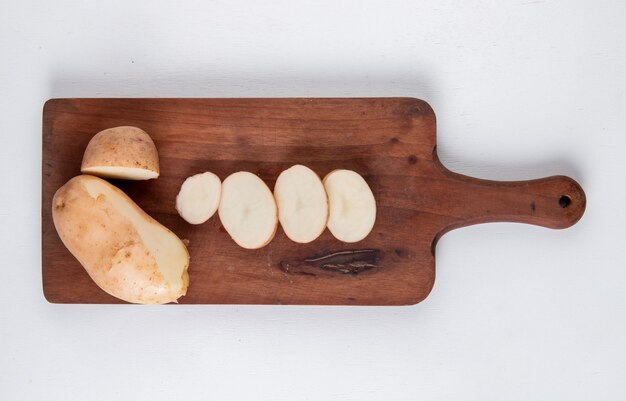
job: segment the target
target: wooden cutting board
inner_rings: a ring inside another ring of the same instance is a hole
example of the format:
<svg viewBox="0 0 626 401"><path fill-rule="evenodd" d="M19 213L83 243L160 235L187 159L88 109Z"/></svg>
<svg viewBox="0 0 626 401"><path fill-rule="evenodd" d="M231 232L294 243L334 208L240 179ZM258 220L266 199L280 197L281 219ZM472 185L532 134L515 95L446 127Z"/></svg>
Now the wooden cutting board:
<svg viewBox="0 0 626 401"><path fill-rule="evenodd" d="M418 303L428 295L435 281L435 246L439 236L452 229L479 223L507 221L535 224L551 228L567 228L579 220L585 209L585 193L575 181L562 175L522 182L493 182L451 173L437 159L435 116L427 102L411 98L302 99L53 99L45 103L43 114L42 254L43 291L47 300L56 303L123 303L100 290L58 238L51 217L51 199L56 190L79 172L83 152L91 136L103 129L124 125L138 126L150 134L158 147L161 164L161 178L144 182L110 181L129 195L144 210L188 242L190 287L179 303L200 304L294 304L401 305ZM217 214L201 226L188 225L177 215L174 205L177 192L186 176L210 170L222 179L241 169L259 175L272 189L279 172L295 164L306 164L322 177L333 169L352 169L363 175L375 194L378 211L375 227L367 239L355 244L343 244L326 231L311 244L293 244L280 228L271 244L259 250L245 250L236 245L222 227Z"/></svg>

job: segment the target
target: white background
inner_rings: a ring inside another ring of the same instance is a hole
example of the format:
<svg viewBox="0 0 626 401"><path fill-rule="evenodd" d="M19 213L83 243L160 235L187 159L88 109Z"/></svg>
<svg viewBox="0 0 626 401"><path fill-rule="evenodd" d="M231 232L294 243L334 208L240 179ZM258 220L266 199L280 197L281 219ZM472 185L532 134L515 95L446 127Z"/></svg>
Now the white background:
<svg viewBox="0 0 626 401"><path fill-rule="evenodd" d="M0 256L0 400L572 400L626 400L626 186L626 1L329 1L325 2L157 1L0 1ZM47 304L42 295L40 265L41 114L44 101L52 97L174 97L391 96L416 96L429 102L437 113L439 150L442 161L454 171L489 179L526 179L555 174L568 174L582 183L588 198L587 213L574 228L558 231L518 224L492 224L461 229L445 235L437 247L437 281L429 299L414 307L67 306Z"/></svg>

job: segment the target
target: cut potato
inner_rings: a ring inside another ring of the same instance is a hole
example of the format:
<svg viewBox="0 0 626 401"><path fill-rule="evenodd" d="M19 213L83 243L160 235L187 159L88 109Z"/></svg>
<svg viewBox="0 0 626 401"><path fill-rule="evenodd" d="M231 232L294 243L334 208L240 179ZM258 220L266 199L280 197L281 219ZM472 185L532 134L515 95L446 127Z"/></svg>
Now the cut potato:
<svg viewBox="0 0 626 401"><path fill-rule="evenodd" d="M300 243L308 243L316 239L322 233L326 226L328 218L328 202L325 189L318 175L310 168L300 165L295 165L281 173L277 179L274 189L274 195L278 209L278 215L280 223L285 233L292 241Z"/></svg>
<svg viewBox="0 0 626 401"><path fill-rule="evenodd" d="M131 180L146 180L158 178L159 174L158 172L141 168L110 166L95 166L91 167L87 167L81 168L81 173L88 174L105 178L109 178Z"/></svg>
<svg viewBox="0 0 626 401"><path fill-rule="evenodd" d="M185 246L177 236L148 215L120 190L102 179L89 175L81 175L71 179L56 192L53 199L52 214L55 227L63 243L78 260L97 285L110 295L131 303L158 304L173 302L185 294L188 286L188 275L189 255Z"/></svg>
<svg viewBox="0 0 626 401"><path fill-rule="evenodd" d="M236 243L240 246L247 249L255 249L263 247L271 241L276 231L278 222L276 203L270 190L260 178L250 172L237 172L227 177L222 184L222 191L218 214L225 229Z"/></svg>
<svg viewBox="0 0 626 401"><path fill-rule="evenodd" d="M176 208L180 216L185 220L191 224L201 224L207 221L216 211L219 205L221 194L221 182L218 176L210 172L205 172L187 178L183 183L176 199Z"/></svg>
<svg viewBox="0 0 626 401"><path fill-rule="evenodd" d="M122 126L103 130L95 135L88 144L83 157L81 168L81 172L102 177L135 180L145 180L157 178L159 174L159 160L156 147L150 136L144 131L138 128L129 126Z"/></svg>
<svg viewBox="0 0 626 401"><path fill-rule="evenodd" d="M334 170L325 177L323 181L329 201L329 212L328 227L330 231L338 240L349 243L357 242L365 238L371 231L374 225L376 217L376 203L372 192L366 181L356 172L349 170Z"/></svg>

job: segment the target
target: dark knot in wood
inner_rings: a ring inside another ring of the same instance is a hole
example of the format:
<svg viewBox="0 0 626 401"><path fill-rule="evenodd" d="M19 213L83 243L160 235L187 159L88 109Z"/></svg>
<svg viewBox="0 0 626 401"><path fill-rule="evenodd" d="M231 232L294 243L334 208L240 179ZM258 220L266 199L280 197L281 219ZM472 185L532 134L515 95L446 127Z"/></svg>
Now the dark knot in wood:
<svg viewBox="0 0 626 401"><path fill-rule="evenodd" d="M367 270L378 267L378 262L380 258L380 251L375 249L362 249L360 250L349 250L333 252L328 254L318 255L303 259L301 262L294 262L280 261L279 266L283 272L304 275L318 275L320 270L328 272L352 275L356 275Z"/></svg>

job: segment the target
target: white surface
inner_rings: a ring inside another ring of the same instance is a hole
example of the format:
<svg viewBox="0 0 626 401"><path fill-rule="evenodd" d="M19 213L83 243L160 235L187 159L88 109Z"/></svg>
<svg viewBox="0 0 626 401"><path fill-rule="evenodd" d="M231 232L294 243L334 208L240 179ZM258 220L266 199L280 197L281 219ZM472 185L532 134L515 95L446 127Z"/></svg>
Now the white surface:
<svg viewBox="0 0 626 401"><path fill-rule="evenodd" d="M5 400L416 400L626 400L626 207L626 39L626 1L564 1L268 2L264 5L232 1L167 2L163 1L0 1L0 163L3 185L0 197L0 247L3 289L0 295L0 399ZM427 100L438 114L440 156L449 169L491 179L523 179L558 173L574 176L586 190L589 209L579 224L563 232L516 224L492 224L453 231L437 245L437 282L429 298L418 306L393 308L189 306L177 307L67 306L47 304L42 295L40 269L41 110L46 98L81 96L198 96L202 97L287 96L414 96Z"/></svg>

